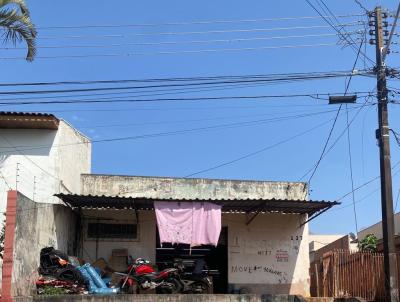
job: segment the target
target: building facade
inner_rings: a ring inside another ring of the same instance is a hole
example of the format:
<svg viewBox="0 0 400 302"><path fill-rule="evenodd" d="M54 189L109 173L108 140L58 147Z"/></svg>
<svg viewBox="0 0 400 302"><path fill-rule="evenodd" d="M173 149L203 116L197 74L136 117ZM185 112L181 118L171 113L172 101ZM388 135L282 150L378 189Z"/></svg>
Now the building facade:
<svg viewBox="0 0 400 302"><path fill-rule="evenodd" d="M333 205L326 202L308 202L307 189L305 183L174 178L160 177L116 176L87 174L82 176L82 195L61 194L60 198L72 208L80 209L82 230L80 245L81 257L94 260L100 258L109 259L114 248L127 249L133 258L146 258L160 265L175 257L195 257L199 255L206 258L211 269L217 272L216 280L224 292L238 292L309 295L309 259L308 216ZM159 244L156 219L152 204L155 201L169 201L212 202L222 205L222 230L218 246L193 248ZM123 234L120 239L93 236L92 228L100 223L103 229L106 224L128 225L133 223L135 235L128 240ZM318 205L319 209L310 208Z"/></svg>
<svg viewBox="0 0 400 302"><path fill-rule="evenodd" d="M34 201L46 203L59 202L53 195L60 192L80 193L80 173L91 173L91 143L89 139L64 121L50 114L23 113L13 112L0 112L0 211L4 211L6 203L7 191L11 189L17 190Z"/></svg>

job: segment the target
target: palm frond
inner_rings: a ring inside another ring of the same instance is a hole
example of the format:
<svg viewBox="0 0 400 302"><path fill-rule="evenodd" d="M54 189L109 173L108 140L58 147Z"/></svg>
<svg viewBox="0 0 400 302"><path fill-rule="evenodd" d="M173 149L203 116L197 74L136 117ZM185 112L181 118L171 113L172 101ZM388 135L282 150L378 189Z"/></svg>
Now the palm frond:
<svg viewBox="0 0 400 302"><path fill-rule="evenodd" d="M31 61L33 60L36 54L36 44L35 40L36 36L36 31L35 27L28 16L19 14L17 10L13 9L11 10L5 9L0 11L0 27L3 27L4 30L3 39L5 43L10 42L14 44L14 45L18 42L25 41L28 49L27 52L26 60Z"/></svg>
<svg viewBox="0 0 400 302"><path fill-rule="evenodd" d="M30 14L29 10L24 0L0 0L0 8L4 7L7 5L14 5L18 6L18 7L23 15L29 16Z"/></svg>

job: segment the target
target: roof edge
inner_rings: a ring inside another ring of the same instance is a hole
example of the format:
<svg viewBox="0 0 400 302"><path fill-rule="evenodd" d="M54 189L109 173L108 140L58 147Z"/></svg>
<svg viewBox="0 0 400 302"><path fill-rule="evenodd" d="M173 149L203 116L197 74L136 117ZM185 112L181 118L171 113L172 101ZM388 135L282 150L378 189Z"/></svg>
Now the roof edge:
<svg viewBox="0 0 400 302"><path fill-rule="evenodd" d="M85 173L81 174L82 177L87 176L95 176L102 177L100 176L113 177L129 177L136 178L159 179L163 179L180 180L178 179L187 180L197 180L220 181L228 181L237 182L258 183L278 183L289 184L304 185L308 186L308 182L290 181L256 180L244 179L238 179L216 178L199 178L171 176L156 176L134 175L126 175L104 174L88 173Z"/></svg>

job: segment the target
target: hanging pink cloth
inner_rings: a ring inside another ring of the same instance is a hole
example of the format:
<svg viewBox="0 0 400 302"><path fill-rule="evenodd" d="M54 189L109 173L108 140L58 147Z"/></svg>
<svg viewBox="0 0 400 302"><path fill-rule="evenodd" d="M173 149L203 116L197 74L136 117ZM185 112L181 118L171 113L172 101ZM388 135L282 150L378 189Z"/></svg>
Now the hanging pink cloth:
<svg viewBox="0 0 400 302"><path fill-rule="evenodd" d="M207 202L154 202L154 206L156 214L157 222L161 243L179 243L190 244L190 246L209 245L217 246L221 228L221 206Z"/></svg>

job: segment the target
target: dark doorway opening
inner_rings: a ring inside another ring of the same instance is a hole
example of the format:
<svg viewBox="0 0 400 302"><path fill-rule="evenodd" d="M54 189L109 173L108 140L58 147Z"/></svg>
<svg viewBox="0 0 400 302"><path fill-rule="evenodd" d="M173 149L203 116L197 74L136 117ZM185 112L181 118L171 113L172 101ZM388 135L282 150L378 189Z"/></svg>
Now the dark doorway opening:
<svg viewBox="0 0 400 302"><path fill-rule="evenodd" d="M228 228L223 226L219 239L217 247L206 245L191 248L186 244L174 244L164 243L161 248L158 231L157 229L156 244L156 263L159 269L164 269L173 265L174 259L178 258L183 260L188 266L194 265L194 262L198 259L205 259L210 275L213 279L213 293L227 293L228 287Z"/></svg>

